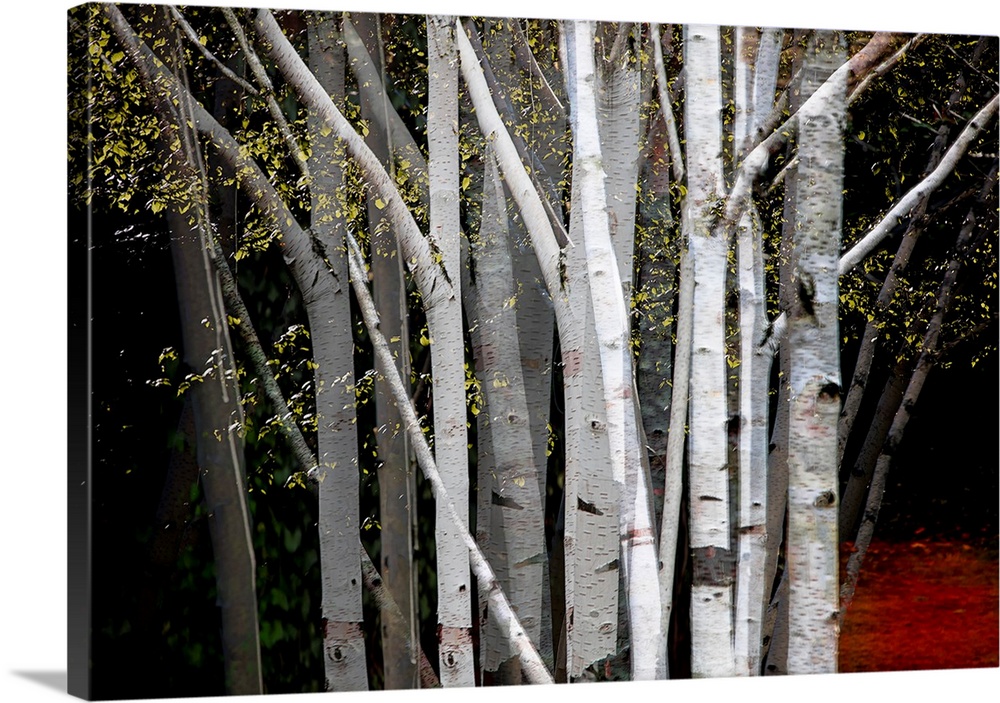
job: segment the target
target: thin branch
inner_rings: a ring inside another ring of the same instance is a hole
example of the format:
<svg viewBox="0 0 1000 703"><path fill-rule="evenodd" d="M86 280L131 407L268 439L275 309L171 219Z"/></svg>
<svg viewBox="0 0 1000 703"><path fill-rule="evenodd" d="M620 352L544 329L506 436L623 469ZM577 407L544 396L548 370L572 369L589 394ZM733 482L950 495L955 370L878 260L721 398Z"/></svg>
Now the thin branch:
<svg viewBox="0 0 1000 703"><path fill-rule="evenodd" d="M539 83L542 88L542 93L561 118L566 118L566 109L555 93L539 66L524 34L518 22L513 22L511 26L515 40L515 56L521 65L522 69L526 69Z"/></svg>
<svg viewBox="0 0 1000 703"><path fill-rule="evenodd" d="M915 186L851 249L841 257L838 267L838 275L842 276L850 271L869 255L888 235L897 224L925 197L930 195L954 169L963 154L996 112L1000 98L999 94L993 98L969 123L949 149L936 168L923 180ZM771 325L771 333L757 351L761 354L772 354L776 352L787 327L787 316L783 311Z"/></svg>
<svg viewBox="0 0 1000 703"><path fill-rule="evenodd" d="M189 40L195 45L205 58L217 66L222 74L248 92L254 95L259 95L259 91L250 83L236 74L210 51L202 42L193 28L176 6L171 5L167 7L171 14Z"/></svg>
<svg viewBox="0 0 1000 703"><path fill-rule="evenodd" d="M854 88L848 96L848 105L853 104L867 89L875 78L881 77L888 72L905 57L908 52L918 46L927 38L928 34L917 34L908 41L897 51L862 79Z"/></svg>
<svg viewBox="0 0 1000 703"><path fill-rule="evenodd" d="M724 227L727 242L747 207L753 185L766 171L771 159L798 129L798 118L804 108L827 100L828 93L842 80L859 80L875 67L876 63L889 49L895 35L887 33L876 33L865 46L839 68L780 126L749 153L738 171L734 185L727 200L724 215L718 226Z"/></svg>
<svg viewBox="0 0 1000 703"><path fill-rule="evenodd" d="M301 469L313 481L318 474L318 461L309 448L298 425L290 419L293 415L267 363L267 358L238 289L232 273L217 242L213 241L216 253L216 261L226 305L231 315L239 320L236 327L247 348L247 352L257 376L261 381L265 394L279 417L279 429L288 442ZM359 541L363 580L383 615L405 623L404 617L382 580L367 551ZM406 642L408 650L415 644L419 660L418 666L422 688L439 687L440 683L419 642ZM296 478L294 473L285 486L292 485ZM399 633L407 631L405 626L398 629Z"/></svg>
<svg viewBox="0 0 1000 703"><path fill-rule="evenodd" d="M291 154L304 178L309 179L310 173L306 157L290 127L274 96L275 92L273 85L260 60L248 41L242 28L232 9L224 7L222 11L237 39L245 55L257 81L263 88L269 111L285 141Z"/></svg>
<svg viewBox="0 0 1000 703"><path fill-rule="evenodd" d="M871 231L841 257L839 264L839 275L843 275L851 270L874 250L888 235L892 230L921 200L938 188L945 179L955 168L967 149L996 113L1000 99L1000 94L992 98L971 120L943 157L937 167L924 179L903 196Z"/></svg>
<svg viewBox="0 0 1000 703"><path fill-rule="evenodd" d="M272 59L307 107L315 111L335 133L363 173L371 191L386 203L385 211L392 220L408 266L423 296L425 307L429 309L438 301L455 295L451 284L437 261L427 237L423 234L395 184L380 161L337 107L295 50L270 11L261 8L256 15L256 29Z"/></svg>
<svg viewBox="0 0 1000 703"><path fill-rule="evenodd" d="M539 182L539 175L545 175L544 168L533 151L529 149L523 138L514 129L506 128L519 157L535 188L538 192L543 206L561 246L571 242L562 220L551 200L557 190L549 178L545 176L546 184ZM505 126L517 124L511 107L505 97L505 93L494 74L473 23L470 19L466 24L467 38L479 62L484 77L490 89L490 96L497 111L503 114Z"/></svg>
<svg viewBox="0 0 1000 703"><path fill-rule="evenodd" d="M606 63L610 66L614 66L621 61L623 55L626 50L626 44L629 35L633 32L634 28L633 23L626 22L622 22L618 24L615 39Z"/></svg>
<svg viewBox="0 0 1000 703"><path fill-rule="evenodd" d="M674 177L679 182L683 182L685 173L682 153L675 119L673 113L669 87L667 80L662 50L659 23L651 23L650 27L652 44L654 49L654 60L660 105L667 129L669 150L671 159L671 165Z"/></svg>
<svg viewBox="0 0 1000 703"><path fill-rule="evenodd" d="M519 156L516 146L491 97L489 85L483 73L483 68L461 22L457 22L456 40L459 47L462 75L475 109L475 114L482 133L486 138L492 140L497 159L512 195L519 207L539 263L545 284L555 305L557 317L562 309L560 291L562 287L560 272L561 250L552 226L552 222L542 202L542 198Z"/></svg>
<svg viewBox="0 0 1000 703"><path fill-rule="evenodd" d="M920 395L927 377L936 362L944 319L953 298L956 279L961 266L961 259L976 228L975 213L970 209L963 227L959 234L955 253L949 262L936 298L935 311L928 324L922 343L922 350L877 461L867 498L864 514L854 545L855 551L850 557L846 569L846 578L841 588L839 622L841 627L853 600L862 564L872 539L886 484L887 476L909 420Z"/></svg>
<svg viewBox="0 0 1000 703"><path fill-rule="evenodd" d="M235 286L234 278L224 258L216 252L215 267L219 274L224 299L231 312L242 320L237 328L250 350L249 356L257 374L263 381L265 393L280 417L290 417L291 413L267 365L267 358L255 334L247 334L253 330L250 318ZM149 85L160 86L170 94L184 94L183 89L173 75L156 60L149 48L139 41L134 31L114 5L107 5L106 9L116 35L127 49L130 59L145 76ZM240 180L245 189L249 186L249 195L257 201L269 201L260 208L265 213L270 214L287 229L295 224L286 209L282 213L272 202L276 194L261 187L259 183L246 175L262 177L256 164L241 162L233 164L243 174ZM204 109L201 105L192 99L191 104L197 129L208 133L225 157L239 159L239 148L232 139ZM359 539L362 568L366 584L384 613L402 620L403 615L380 579L372 576L378 573ZM295 457L303 472L309 472L319 465L316 458L309 450L297 424L282 422L282 429L287 437L294 437L291 442ZM438 686L437 677L417 641L420 663L421 679L425 687ZM219 137L223 132L229 140ZM284 207L279 199L278 206Z"/></svg>
<svg viewBox="0 0 1000 703"><path fill-rule="evenodd" d="M968 60L961 56L949 45L945 43L945 48L975 73L996 85L1000 88L1000 81L998 81L994 78L987 75L982 69L972 65ZM990 38L986 37L981 37L980 42Z"/></svg>

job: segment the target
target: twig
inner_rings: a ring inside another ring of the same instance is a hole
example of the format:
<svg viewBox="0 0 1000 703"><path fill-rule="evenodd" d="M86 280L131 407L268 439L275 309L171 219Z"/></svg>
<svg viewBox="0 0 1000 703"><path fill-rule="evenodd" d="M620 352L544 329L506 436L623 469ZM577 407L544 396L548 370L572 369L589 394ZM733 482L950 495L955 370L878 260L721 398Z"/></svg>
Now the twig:
<svg viewBox="0 0 1000 703"><path fill-rule="evenodd" d="M245 55L257 81L262 86L269 111L285 141L291 154L304 178L308 180L311 175L305 155L291 131L290 127L275 98L273 85L256 53L251 47L241 26L232 9L223 7L222 11L237 39Z"/></svg>
<svg viewBox="0 0 1000 703"><path fill-rule="evenodd" d="M202 43L191 25L175 6L171 5L168 8L173 17L189 40L194 44L206 59L215 64L228 79L236 83L245 90L254 95L259 95L259 91L251 84L236 74L220 60Z"/></svg>

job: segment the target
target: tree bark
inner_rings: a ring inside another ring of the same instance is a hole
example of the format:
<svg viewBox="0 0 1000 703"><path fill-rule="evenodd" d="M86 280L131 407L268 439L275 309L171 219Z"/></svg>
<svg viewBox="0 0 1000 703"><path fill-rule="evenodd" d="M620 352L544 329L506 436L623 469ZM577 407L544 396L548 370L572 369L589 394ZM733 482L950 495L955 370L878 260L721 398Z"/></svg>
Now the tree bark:
<svg viewBox="0 0 1000 703"><path fill-rule="evenodd" d="M691 601L692 673L694 677L728 676L734 673L732 606L733 602L733 559L729 503L725 335L726 243L714 227L722 200L722 111L719 28L699 25L685 26L685 67L686 77L685 126L688 190L682 224L693 261L694 281L689 436L690 547L692 554L693 581Z"/></svg>
<svg viewBox="0 0 1000 703"><path fill-rule="evenodd" d="M302 291L310 330L315 371L319 469L317 473L319 507L318 522L322 579L322 604L326 685L328 691L368 690L367 658L365 651L361 569L358 550L360 483L357 463L358 445L354 382L354 347L344 232L345 220L340 199L344 179L332 131L324 137L325 122L312 111L308 118L311 151L306 172L311 174L311 231L323 247L326 262L313 260L305 276L316 283ZM343 102L345 74L344 57L334 16L326 14L307 17L307 37L310 69L332 99Z"/></svg>
<svg viewBox="0 0 1000 703"><path fill-rule="evenodd" d="M835 673L837 668L837 595L839 542L837 528L837 420L840 402L839 342L838 310L839 290L836 270L842 219L843 145L842 131L846 117L846 80L815 101L809 101L800 108L796 221L793 244L797 254L792 275L793 305L789 319L790 385L788 522L789 624L788 673ZM805 71L830 72L842 62L841 37L834 32L816 32L807 51Z"/></svg>
<svg viewBox="0 0 1000 703"><path fill-rule="evenodd" d="M416 688L420 685L415 647L419 637L416 584L414 564L417 489L408 442L397 403L385 378L379 374L375 380L375 436L379 487L380 557L382 578L403 614L400 620L382 619L382 647L385 689L392 690ZM393 127L400 121L384 89L384 67L382 61L382 40L379 15L357 14L343 20L343 34L359 91L361 116L369 126L365 141L391 176L405 175L410 181L419 181L423 187L418 190L423 202L427 200L426 163L416 146L405 127ZM375 195L369 192L366 197L369 222L373 297L400 376L408 383L410 376L409 332L405 274L402 253L397 241L391 219L384 215ZM402 162L412 165L401 175L397 169Z"/></svg>
<svg viewBox="0 0 1000 703"><path fill-rule="evenodd" d="M234 359L218 277L213 266L216 252L208 219L204 164L195 160L200 152L193 130L188 128L193 102L173 86L162 86L144 59L141 44L118 9L109 5L104 10L119 41L126 47L139 71L161 123L160 137L167 170L190 189L191 200L170 205L167 212L182 331L185 364L203 379L190 387L196 437L196 453L209 516L209 527L216 567L218 602L222 617L222 644L227 694L256 694L263 693L256 591L256 565L252 539L242 441L243 415L236 381Z"/></svg>
<svg viewBox="0 0 1000 703"><path fill-rule="evenodd" d="M518 653L525 677L532 683L553 683L552 678L520 623L494 573L469 531L465 520L459 512L442 479L415 412L411 403L400 403L405 428L411 440L418 463L432 487L436 502L446 507L453 528L468 550L470 564L481 590L489 594L491 615L496 618L507 635L512 648ZM352 284L357 296L364 321L371 335L377 363L390 382L398 401L407 397L400 377L393 369L392 357L387 343L379 328L378 319L371 296L364 282L367 277L356 240L348 233L350 251L349 256Z"/></svg>
<svg viewBox="0 0 1000 703"><path fill-rule="evenodd" d="M505 199L499 173L491 152L487 149L480 231L470 246L476 279L468 294L470 327L476 327L475 365L486 404L480 416L487 418L482 426L493 458L489 476L480 471L480 503L488 513L488 549L484 549L531 640L538 642L541 637L543 582L543 567L546 561L542 498L533 448L521 363L516 312L510 301L517 297L509 250ZM481 651L485 671L497 671L501 664L515 656L493 621L483 623ZM508 683L520 682L519 664L516 673Z"/></svg>
<svg viewBox="0 0 1000 703"><path fill-rule="evenodd" d="M435 459L449 494L460 505L468 503L469 489L466 417L463 325L460 293L461 283L459 235L458 66L452 17L428 16L427 21L429 90L427 123L429 152L428 165L430 200L430 241L435 262L443 278L450 283L450 293L427 310L428 329L430 334L433 384L433 414ZM449 519L446 507L438 503L435 530L437 563L439 664L443 686L474 686L475 670L471 633L472 604L467 552Z"/></svg>

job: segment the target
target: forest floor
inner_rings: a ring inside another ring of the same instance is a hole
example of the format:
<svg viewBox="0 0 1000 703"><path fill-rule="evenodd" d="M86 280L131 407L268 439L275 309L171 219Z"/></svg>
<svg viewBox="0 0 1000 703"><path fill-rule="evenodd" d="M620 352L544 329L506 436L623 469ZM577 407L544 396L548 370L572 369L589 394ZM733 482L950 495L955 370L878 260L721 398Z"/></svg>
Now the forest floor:
<svg viewBox="0 0 1000 703"><path fill-rule="evenodd" d="M998 585L998 553L995 539L980 545L958 541L920 540L917 535L908 541L873 541L864 561L854 601L846 617L840 640L840 672L857 672L996 667L1000 662L1000 615ZM853 546L846 542L842 547L842 565Z"/></svg>

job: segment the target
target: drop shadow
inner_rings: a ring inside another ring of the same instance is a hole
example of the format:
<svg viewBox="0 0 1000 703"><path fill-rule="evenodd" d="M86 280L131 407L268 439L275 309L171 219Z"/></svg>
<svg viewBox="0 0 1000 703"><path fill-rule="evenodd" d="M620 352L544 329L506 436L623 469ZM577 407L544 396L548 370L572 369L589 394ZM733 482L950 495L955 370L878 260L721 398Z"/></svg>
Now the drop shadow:
<svg viewBox="0 0 1000 703"><path fill-rule="evenodd" d="M63 693L67 693L68 677L68 672L64 671L12 671L11 673L34 682L43 686L57 691Z"/></svg>

